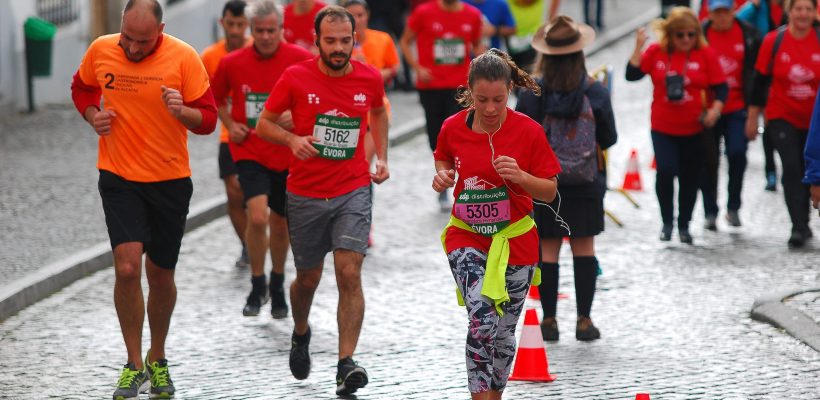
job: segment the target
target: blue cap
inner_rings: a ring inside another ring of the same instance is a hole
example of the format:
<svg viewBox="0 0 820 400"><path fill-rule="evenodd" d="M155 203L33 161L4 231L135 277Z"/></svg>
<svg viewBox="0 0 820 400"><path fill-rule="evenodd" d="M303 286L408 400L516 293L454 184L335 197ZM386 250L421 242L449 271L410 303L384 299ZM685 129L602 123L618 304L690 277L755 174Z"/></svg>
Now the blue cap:
<svg viewBox="0 0 820 400"><path fill-rule="evenodd" d="M711 11L722 8L726 8L727 9L732 10L734 5L734 1L732 0L709 0L708 3L708 10Z"/></svg>

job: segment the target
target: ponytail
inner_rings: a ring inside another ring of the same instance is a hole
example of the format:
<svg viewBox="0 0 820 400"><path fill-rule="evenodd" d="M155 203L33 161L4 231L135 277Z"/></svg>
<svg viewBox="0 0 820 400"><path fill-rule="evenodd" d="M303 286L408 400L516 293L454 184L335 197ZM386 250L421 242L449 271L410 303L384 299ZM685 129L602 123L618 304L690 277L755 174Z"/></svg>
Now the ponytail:
<svg viewBox="0 0 820 400"><path fill-rule="evenodd" d="M496 48L491 49L475 58L471 61L468 79L468 87L464 88L460 88L457 98L458 103L466 108L472 107L473 103L470 89L478 79L482 79L493 82L502 80L507 84L512 83L513 88L520 87L532 90L536 95L540 95L541 89L537 82L525 71L518 67L508 54Z"/></svg>

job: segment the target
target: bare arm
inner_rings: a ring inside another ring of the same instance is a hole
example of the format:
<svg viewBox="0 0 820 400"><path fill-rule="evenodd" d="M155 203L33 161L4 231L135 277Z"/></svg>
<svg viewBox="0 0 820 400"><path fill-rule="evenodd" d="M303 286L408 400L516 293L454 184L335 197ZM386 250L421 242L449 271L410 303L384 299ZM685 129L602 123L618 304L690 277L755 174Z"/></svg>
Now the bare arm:
<svg viewBox="0 0 820 400"><path fill-rule="evenodd" d="M389 172L387 159L388 149L388 121L386 109L383 105L382 107L371 109L370 113L371 121L370 127L375 146L375 150L377 158L376 165L376 172L371 174L371 178L374 183L379 184L383 182L389 178Z"/></svg>
<svg viewBox="0 0 820 400"><path fill-rule="evenodd" d="M227 105L222 105L217 108L219 118L228 130L230 140L235 143L242 143L247 137L249 129L246 124L237 123L230 114Z"/></svg>
<svg viewBox="0 0 820 400"><path fill-rule="evenodd" d="M430 69L424 67L419 64L412 50L411 46L416 38L416 34L411 28L407 27L402 35L399 43L402 52L408 65L415 71L417 80L424 82L431 80L432 76Z"/></svg>

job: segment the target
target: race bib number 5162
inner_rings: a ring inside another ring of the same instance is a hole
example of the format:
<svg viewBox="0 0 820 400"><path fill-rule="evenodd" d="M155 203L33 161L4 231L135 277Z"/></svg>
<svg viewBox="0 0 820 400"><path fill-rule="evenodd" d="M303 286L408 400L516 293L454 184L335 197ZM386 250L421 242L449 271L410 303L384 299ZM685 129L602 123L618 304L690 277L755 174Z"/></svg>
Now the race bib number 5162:
<svg viewBox="0 0 820 400"><path fill-rule="evenodd" d="M316 117L313 135L317 140L314 145L319 151L319 156L327 159L340 160L351 159L355 153L358 143L361 124L361 118L354 118L340 117L321 114Z"/></svg>

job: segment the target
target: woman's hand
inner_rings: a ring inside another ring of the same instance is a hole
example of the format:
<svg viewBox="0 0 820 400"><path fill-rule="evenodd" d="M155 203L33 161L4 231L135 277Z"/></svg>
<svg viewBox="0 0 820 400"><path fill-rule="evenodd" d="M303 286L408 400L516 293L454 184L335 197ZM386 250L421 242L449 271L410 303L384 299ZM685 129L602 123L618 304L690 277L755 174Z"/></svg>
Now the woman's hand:
<svg viewBox="0 0 820 400"><path fill-rule="evenodd" d="M642 50L644 46L648 40L648 36L644 27L640 27L636 32L636 38L635 47L631 56L629 62L632 66L636 67L640 66L641 54Z"/></svg>
<svg viewBox="0 0 820 400"><path fill-rule="evenodd" d="M437 171L437 172L433 179L432 186L436 192L440 193L451 187L455 185L455 169L442 169Z"/></svg>
<svg viewBox="0 0 820 400"><path fill-rule="evenodd" d="M746 136L749 141L753 141L757 138L758 132L758 120L757 115L753 116L750 114L747 118L745 126L745 132Z"/></svg>
<svg viewBox="0 0 820 400"><path fill-rule="evenodd" d="M710 108L705 113L702 121L703 125L707 128L712 128L716 124L719 119L721 115L721 111L715 108Z"/></svg>
<svg viewBox="0 0 820 400"><path fill-rule="evenodd" d="M492 162L497 173L506 181L521 185L520 184L524 179L526 173L521 170L515 159L507 156L500 156Z"/></svg>

